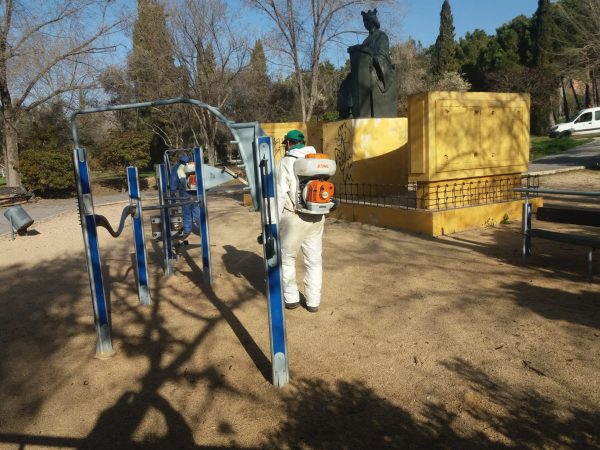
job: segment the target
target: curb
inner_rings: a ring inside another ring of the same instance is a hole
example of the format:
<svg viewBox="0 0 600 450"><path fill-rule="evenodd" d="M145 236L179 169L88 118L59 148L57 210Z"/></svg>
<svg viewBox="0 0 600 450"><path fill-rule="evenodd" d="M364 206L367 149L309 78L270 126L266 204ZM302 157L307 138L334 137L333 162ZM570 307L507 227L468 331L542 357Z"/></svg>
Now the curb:
<svg viewBox="0 0 600 450"><path fill-rule="evenodd" d="M542 170L531 172L529 171L524 173L524 175L548 175L560 173L587 169L587 167L585 166L569 166L571 167L566 167L554 169Z"/></svg>

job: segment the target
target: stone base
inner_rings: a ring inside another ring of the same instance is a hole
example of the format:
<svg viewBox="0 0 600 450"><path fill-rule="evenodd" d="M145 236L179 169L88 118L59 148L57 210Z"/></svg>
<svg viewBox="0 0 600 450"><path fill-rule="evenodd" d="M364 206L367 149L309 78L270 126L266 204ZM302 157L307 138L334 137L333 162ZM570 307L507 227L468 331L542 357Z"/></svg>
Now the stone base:
<svg viewBox="0 0 600 450"><path fill-rule="evenodd" d="M398 208L385 208L361 205L341 204L331 216L340 219L359 222L383 227L425 234L432 237L450 234L471 229L483 228L496 225L507 217L511 221L522 221L523 200L439 211L402 209ZM541 198L531 199L534 209L544 204Z"/></svg>

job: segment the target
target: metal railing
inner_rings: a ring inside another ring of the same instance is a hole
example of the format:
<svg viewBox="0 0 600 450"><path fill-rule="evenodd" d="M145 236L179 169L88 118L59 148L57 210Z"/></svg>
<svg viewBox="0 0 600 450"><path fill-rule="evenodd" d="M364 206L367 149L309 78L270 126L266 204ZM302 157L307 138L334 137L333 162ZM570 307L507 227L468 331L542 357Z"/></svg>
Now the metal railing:
<svg viewBox="0 0 600 450"><path fill-rule="evenodd" d="M376 207L433 210L443 210L506 202L523 199L523 193L515 192L514 188L539 188L539 177L530 175L516 175L502 178L436 183L427 183L411 182L405 185L356 183L340 183L335 186L335 196L341 203Z"/></svg>
<svg viewBox="0 0 600 450"><path fill-rule="evenodd" d="M416 209L416 183L410 183L407 185L383 184L351 183L335 184L335 197L342 203L380 207L396 207Z"/></svg>

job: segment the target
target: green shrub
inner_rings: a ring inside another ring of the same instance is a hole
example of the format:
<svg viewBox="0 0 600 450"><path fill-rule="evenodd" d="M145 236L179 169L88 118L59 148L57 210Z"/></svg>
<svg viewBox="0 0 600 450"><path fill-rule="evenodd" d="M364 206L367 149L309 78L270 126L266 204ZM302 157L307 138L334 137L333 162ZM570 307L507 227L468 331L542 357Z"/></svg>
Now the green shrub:
<svg viewBox="0 0 600 450"><path fill-rule="evenodd" d="M30 149L20 152L19 159L19 170L21 174L23 186L39 195L52 197L67 195L75 191L74 171L71 151L65 150L44 150L42 151Z"/></svg>
<svg viewBox="0 0 600 450"><path fill-rule="evenodd" d="M126 167L132 165L137 167L141 170L146 168L150 161L150 148L153 137L153 133L146 131L112 131L101 149L98 161L101 167L116 174L121 181L121 191L126 187Z"/></svg>

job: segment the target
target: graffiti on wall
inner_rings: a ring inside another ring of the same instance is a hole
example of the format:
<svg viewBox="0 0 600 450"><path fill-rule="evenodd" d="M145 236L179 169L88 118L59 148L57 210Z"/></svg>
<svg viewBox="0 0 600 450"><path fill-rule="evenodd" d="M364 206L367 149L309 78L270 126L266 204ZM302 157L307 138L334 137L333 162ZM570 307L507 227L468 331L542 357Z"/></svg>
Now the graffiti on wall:
<svg viewBox="0 0 600 450"><path fill-rule="evenodd" d="M272 140L274 153L274 157L276 161L284 157L285 155L285 147L283 143L283 138L275 137L273 137Z"/></svg>
<svg viewBox="0 0 600 450"><path fill-rule="evenodd" d="M343 183L352 183L353 181L352 173L353 155L352 144L351 140L352 136L352 131L346 120L338 127L337 134L335 152L335 158L337 169L341 176Z"/></svg>

